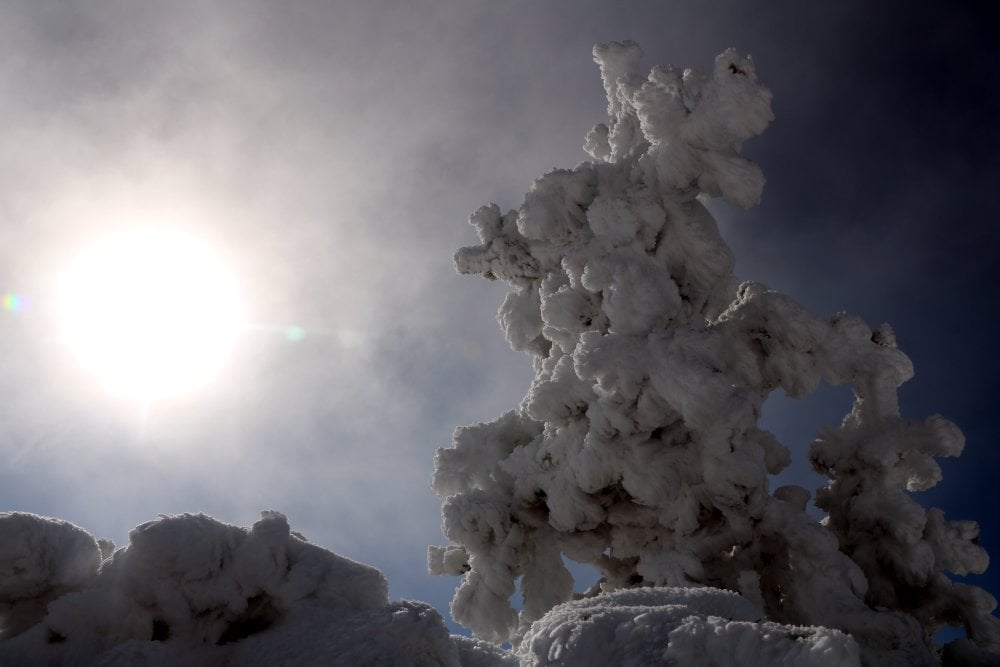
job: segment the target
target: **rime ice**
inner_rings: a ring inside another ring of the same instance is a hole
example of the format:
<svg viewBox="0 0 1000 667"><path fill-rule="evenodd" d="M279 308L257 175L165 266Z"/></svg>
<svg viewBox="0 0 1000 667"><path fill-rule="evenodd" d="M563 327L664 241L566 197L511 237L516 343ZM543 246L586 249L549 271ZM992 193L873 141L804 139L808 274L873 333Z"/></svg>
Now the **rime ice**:
<svg viewBox="0 0 1000 667"><path fill-rule="evenodd" d="M511 662L500 650L467 638L451 638L439 613L423 602L390 602L382 572L312 545L291 530L283 514L268 511L249 529L226 525L202 514L162 517L132 530L129 545L102 561L97 542L83 530L67 523L22 513L0 513L0 664L6 665L242 665L428 665L493 667Z"/></svg>
<svg viewBox="0 0 1000 667"><path fill-rule="evenodd" d="M682 665L760 667L852 667L860 664L857 644L845 634L828 628L786 626L760 620L761 611L738 594L713 588L635 588L586 598L560 605L530 627L517 652L522 665Z"/></svg>
<svg viewBox="0 0 1000 667"><path fill-rule="evenodd" d="M834 628L853 636L867 665L937 665L930 637L944 624L963 625L970 637L948 646L946 658L1000 660L1000 623L990 614L996 601L977 587L954 583L942 572L981 572L988 563L973 522L947 521L936 508L926 512L908 493L935 485L942 477L934 457L959 455L964 441L957 427L938 415L914 423L900 417L896 389L914 373L888 325L873 329L854 315L819 316L761 285L734 281L732 257L703 201L716 196L743 208L759 202L764 181L760 168L741 154L742 142L762 132L772 119L769 91L758 83L753 62L732 50L719 55L710 74L661 66L640 77L640 48L627 41L594 48L607 94L609 121L592 129L584 146L596 160L537 178L519 209L505 213L491 204L470 217L482 243L456 252L457 271L501 279L513 286L497 317L511 347L532 355L536 377L519 407L495 421L458 429L453 447L438 451L432 486L443 498L443 530L454 545L429 551L430 571L463 577L451 605L454 618L486 640L538 644L536 623L552 608L573 599L574 582L561 557L594 565L602 575L588 596L640 586L699 587L735 591L762 608L769 622ZM810 393L822 382L853 385L856 401L841 426L820 432L809 453L813 467L830 480L815 496L828 518L819 524L804 511L810 493L796 486L770 490L767 477L787 467L790 451L757 424L763 402L777 388L795 398ZM509 602L519 578L525 600L518 613Z"/></svg>

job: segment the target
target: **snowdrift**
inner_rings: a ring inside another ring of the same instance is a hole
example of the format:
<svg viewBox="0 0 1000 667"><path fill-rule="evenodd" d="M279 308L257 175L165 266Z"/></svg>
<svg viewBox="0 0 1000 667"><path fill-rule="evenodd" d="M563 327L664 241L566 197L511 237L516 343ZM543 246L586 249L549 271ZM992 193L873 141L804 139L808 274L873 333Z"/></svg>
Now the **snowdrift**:
<svg viewBox="0 0 1000 667"><path fill-rule="evenodd" d="M127 547L114 551L71 523L23 513L0 513L0 663L6 667L37 665L163 666L284 665L496 667L518 665L794 665L808 667L858 664L858 646L847 636L834 630L789 627L760 621L761 611L735 593L711 589L650 588L606 594L558 606L532 626L516 653L468 637L450 636L438 611L418 601L389 602L386 581L379 571L311 544L291 530L284 515L269 510L249 529L224 524L204 515L163 516L132 530Z"/></svg>
<svg viewBox="0 0 1000 667"><path fill-rule="evenodd" d="M438 612L422 602L389 602L383 573L311 544L291 530L283 514L268 511L249 529L224 524L204 515L162 516L131 531L127 547L108 554L111 544L105 543L104 561L99 543L83 530L68 523L24 513L0 513L0 663L6 667L21 665L339 665L507 665L499 649L468 638L451 638Z"/></svg>

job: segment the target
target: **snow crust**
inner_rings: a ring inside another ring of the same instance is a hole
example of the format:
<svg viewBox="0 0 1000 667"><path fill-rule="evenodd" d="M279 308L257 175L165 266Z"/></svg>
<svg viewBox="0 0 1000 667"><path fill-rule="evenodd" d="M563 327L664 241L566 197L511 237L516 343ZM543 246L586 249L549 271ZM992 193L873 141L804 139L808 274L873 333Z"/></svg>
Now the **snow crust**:
<svg viewBox="0 0 1000 667"><path fill-rule="evenodd" d="M562 558L593 565L602 574L587 595L641 586L706 587L736 591L762 608L769 622L836 628L856 639L866 665L932 665L940 661L930 637L945 624L965 627L969 640L951 646L950 655L973 649L1000 661L1000 624L991 613L997 602L986 591L950 580L945 573L982 572L989 563L974 522L947 520L939 509L925 510L909 495L942 479L935 457L960 455L965 440L956 425L937 415L915 422L901 417L896 389L914 373L889 324L875 328L845 312L824 318L758 283L735 281L732 255L703 201L716 196L743 208L758 203L765 180L759 167L741 154L743 142L763 131L772 119L770 92L758 82L753 61L731 49L719 55L710 73L656 66L645 78L639 74L640 48L630 41L594 47L608 99L609 120L590 131L584 145L595 161L549 172L534 182L520 207L505 213L491 203L470 216L482 243L456 252L457 271L506 281L512 287L497 316L511 348L531 354L536 376L520 406L493 421L457 429L452 447L437 450L432 486L443 499L442 526L452 545L429 549L430 572L462 577L451 606L453 617L484 640L554 647L531 627L550 610L573 599L575 583ZM808 454L813 468L830 479L814 499L828 517L820 524L805 512L811 492L795 486L769 490L768 477L789 465L790 451L757 423L765 400L776 389L800 398L823 382L853 385L856 401L841 425L819 433ZM524 598L520 612L509 603L518 583ZM562 643L559 651L590 645L582 639ZM704 634L718 627L702 617Z"/></svg>
<svg viewBox="0 0 1000 667"><path fill-rule="evenodd" d="M128 545L102 560L98 543L88 533L68 523L22 513L0 513L0 663L6 667L22 665L189 666L246 665L430 665L480 667L514 664L502 651L469 638L452 639L437 611L425 603L409 601L389 602L383 573L311 544L290 529L285 516L269 510L249 529L224 524L204 515L163 516L132 530Z"/></svg>
<svg viewBox="0 0 1000 667"><path fill-rule="evenodd" d="M854 640L842 632L825 628L785 626L760 620L762 611L736 593L708 588L641 588L618 591L559 605L530 627L517 652L521 665L548 665L585 666L614 665L637 667L652 665L680 665L762 667L847 667L860 665L859 649Z"/></svg>

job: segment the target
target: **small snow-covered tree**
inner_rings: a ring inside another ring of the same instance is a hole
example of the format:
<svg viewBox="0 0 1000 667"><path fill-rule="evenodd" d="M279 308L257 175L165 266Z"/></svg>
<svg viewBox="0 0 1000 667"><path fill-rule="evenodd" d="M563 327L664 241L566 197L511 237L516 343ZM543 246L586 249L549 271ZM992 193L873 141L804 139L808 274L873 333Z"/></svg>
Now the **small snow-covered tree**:
<svg viewBox="0 0 1000 667"><path fill-rule="evenodd" d="M846 313L824 318L760 284L734 281L732 256L703 200L714 196L743 208L757 204L765 180L757 165L740 155L742 142L762 132L772 119L770 92L758 83L752 60L731 50L719 55L710 74L659 66L641 78L639 46L627 41L594 48L607 93L610 121L591 130L585 144L594 161L536 179L520 208L505 213L492 204L471 216L482 243L456 253L457 270L504 280L513 287L497 315L511 347L532 355L536 377L520 406L495 421L457 429L453 447L437 451L433 487L443 500L443 530L454 545L429 549L431 572L463 576L451 606L454 618L488 641L513 641L550 609L573 598L574 581L561 556L592 565L602 574L588 595L640 586L706 586L736 591L762 609L770 621L837 628L852 634L869 664L937 664L931 637L943 624L964 625L969 636L949 647L956 660L1000 653L1000 624L991 614L996 601L980 588L952 582L943 572L982 572L988 561L973 522L947 521L940 510L925 511L908 493L928 488L942 478L934 456L958 456L964 441L957 427L938 415L917 423L901 418L896 389L914 373L888 325L875 329ZM814 391L820 381L853 385L856 401L840 427L823 429L810 450L810 461L830 482L816 493L816 503L829 517L818 523L805 510L811 493L795 485L769 490L768 477L789 465L790 451L758 425L762 404L776 388L796 398ZM509 604L519 578L524 600L520 614Z"/></svg>

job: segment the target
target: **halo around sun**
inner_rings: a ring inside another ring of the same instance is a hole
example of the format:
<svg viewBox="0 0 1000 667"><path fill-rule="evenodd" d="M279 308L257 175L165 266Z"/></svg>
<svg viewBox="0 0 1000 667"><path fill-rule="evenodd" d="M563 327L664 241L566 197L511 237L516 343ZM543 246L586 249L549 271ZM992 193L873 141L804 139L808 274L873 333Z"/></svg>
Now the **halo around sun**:
<svg viewBox="0 0 1000 667"><path fill-rule="evenodd" d="M159 229L127 232L102 241L81 252L62 277L59 307L61 333L81 364L113 393L146 401L188 393L203 387L217 375L228 356L243 320L237 286L219 257L200 240L180 232Z"/></svg>

